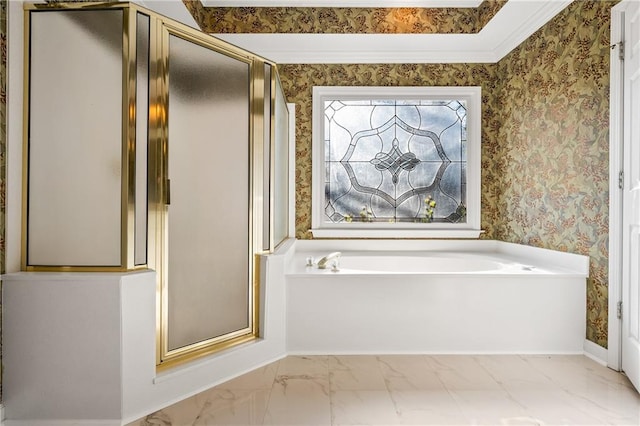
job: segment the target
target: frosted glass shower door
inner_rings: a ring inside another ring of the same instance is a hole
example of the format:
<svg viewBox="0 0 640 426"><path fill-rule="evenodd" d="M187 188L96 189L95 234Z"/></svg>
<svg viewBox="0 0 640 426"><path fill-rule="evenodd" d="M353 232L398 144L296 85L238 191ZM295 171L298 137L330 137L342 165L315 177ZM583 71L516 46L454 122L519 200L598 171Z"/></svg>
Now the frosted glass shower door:
<svg viewBox="0 0 640 426"><path fill-rule="evenodd" d="M121 266L121 185L123 78L123 10L38 11L30 15L29 73L28 192L25 208L28 212L23 269L32 265L48 267L74 266L104 268Z"/></svg>
<svg viewBox="0 0 640 426"><path fill-rule="evenodd" d="M167 172L170 183L170 198L167 209L166 313L166 349L169 354L189 351L251 333L252 321L250 222L250 107L251 64L241 58L217 51L194 40L170 34L168 38L168 155Z"/></svg>

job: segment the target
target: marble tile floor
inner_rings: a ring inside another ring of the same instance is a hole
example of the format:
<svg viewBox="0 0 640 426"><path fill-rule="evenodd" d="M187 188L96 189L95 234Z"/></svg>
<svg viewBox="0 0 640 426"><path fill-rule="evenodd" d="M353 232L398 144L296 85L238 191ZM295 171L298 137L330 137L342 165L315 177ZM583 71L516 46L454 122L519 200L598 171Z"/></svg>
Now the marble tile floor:
<svg viewBox="0 0 640 426"><path fill-rule="evenodd" d="M583 356L542 356L492 355L480 356L443 355L367 355L363 356L291 356L253 371L138 420L128 426L281 425L581 425L640 425L640 397L625 376L600 365Z"/></svg>

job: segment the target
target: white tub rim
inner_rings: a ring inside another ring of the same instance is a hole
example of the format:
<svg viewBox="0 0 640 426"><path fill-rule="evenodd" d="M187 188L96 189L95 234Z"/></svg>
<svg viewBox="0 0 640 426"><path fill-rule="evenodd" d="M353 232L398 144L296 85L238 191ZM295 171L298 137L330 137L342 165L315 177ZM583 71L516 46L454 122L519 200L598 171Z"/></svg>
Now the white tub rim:
<svg viewBox="0 0 640 426"><path fill-rule="evenodd" d="M476 275L501 277L513 275L524 277L530 275L534 277L546 276L550 278L556 276L589 278L589 257L570 253L493 240L456 241L450 240L297 240L295 246L295 253L287 270L287 276L314 277L325 276L329 274L357 276L381 274L415 275L472 276ZM467 255L512 263L515 267L510 271L456 271L438 272L394 271L385 272L369 271L333 272L329 269L321 270L305 267L306 259L311 256L316 260L333 251L341 251L345 257L355 255L379 255L428 256L429 254L462 256ZM531 271L514 269L518 265L522 267L531 267Z"/></svg>

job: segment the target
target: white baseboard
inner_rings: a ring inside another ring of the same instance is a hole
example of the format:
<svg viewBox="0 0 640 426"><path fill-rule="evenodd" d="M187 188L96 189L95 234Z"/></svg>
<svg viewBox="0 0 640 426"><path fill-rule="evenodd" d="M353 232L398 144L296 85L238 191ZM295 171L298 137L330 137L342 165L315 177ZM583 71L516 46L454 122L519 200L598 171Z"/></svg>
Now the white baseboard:
<svg viewBox="0 0 640 426"><path fill-rule="evenodd" d="M585 339L584 346L584 355L598 363L606 367L608 363L608 350L605 348L595 343Z"/></svg>

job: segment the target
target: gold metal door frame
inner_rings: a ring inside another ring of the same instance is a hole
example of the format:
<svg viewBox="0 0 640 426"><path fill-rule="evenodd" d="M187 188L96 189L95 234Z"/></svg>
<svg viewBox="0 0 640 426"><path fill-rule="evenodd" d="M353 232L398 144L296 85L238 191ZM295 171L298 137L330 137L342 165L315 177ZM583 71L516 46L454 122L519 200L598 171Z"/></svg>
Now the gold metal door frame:
<svg viewBox="0 0 640 426"><path fill-rule="evenodd" d="M260 277L258 249L261 245L263 217L262 205L259 201L262 197L263 180L264 110L264 64L269 62L234 46L174 22L163 20L158 27L160 44L157 48L160 69L157 87L158 104L163 105L159 133L162 139L155 143L158 152L154 156L160 164L161 174L155 199L163 202L155 207L162 232L156 235L156 249L160 252L154 257L161 260L160 265L168 265L169 248L167 239L168 231L167 186L169 177L168 172L168 128L167 111L170 83L167 70L169 58L169 37L174 36L248 64L250 77L249 100L249 138L250 172L248 193L249 209L247 213L248 233L249 237L248 246L249 271L248 278L249 310L248 327L172 350L168 346L168 277L166 266L156 268L158 274L159 322L157 365L159 369L164 369L255 339L259 334L259 285Z"/></svg>
<svg viewBox="0 0 640 426"><path fill-rule="evenodd" d="M135 265L135 251L135 157L136 153L135 114L135 56L130 53L135 51L136 36L134 23L136 7L129 8L127 3L74 3L34 4L24 3L24 58L23 91L24 95L23 110L22 196L21 253L21 271L47 271L70 272L124 271L148 268L146 264ZM29 150L30 98L30 75L31 14L60 10L114 10L123 9L122 80L122 139L121 162L123 171L121 175L120 265L81 266L77 265L42 265L30 264L28 257Z"/></svg>

